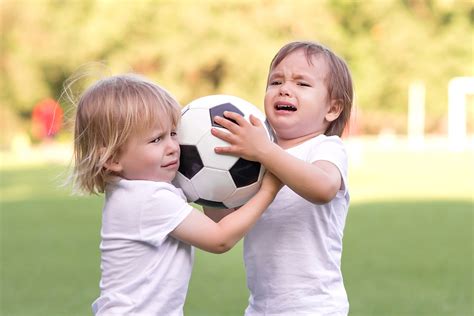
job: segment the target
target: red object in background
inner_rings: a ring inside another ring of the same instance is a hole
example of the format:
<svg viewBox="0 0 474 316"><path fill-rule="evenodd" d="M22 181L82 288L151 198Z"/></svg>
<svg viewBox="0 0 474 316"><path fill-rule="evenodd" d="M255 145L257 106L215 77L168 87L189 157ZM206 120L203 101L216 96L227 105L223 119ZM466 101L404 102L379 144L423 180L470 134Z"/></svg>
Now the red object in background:
<svg viewBox="0 0 474 316"><path fill-rule="evenodd" d="M63 111L58 102L50 98L48 98L38 103L34 108L32 114L32 130L33 136L37 138L42 140L54 137L62 127Z"/></svg>

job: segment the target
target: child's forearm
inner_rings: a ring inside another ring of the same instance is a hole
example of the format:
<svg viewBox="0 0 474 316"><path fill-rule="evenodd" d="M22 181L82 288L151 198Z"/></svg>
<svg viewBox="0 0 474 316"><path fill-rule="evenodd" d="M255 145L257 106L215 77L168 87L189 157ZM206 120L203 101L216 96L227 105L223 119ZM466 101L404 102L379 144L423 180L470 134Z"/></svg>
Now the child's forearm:
<svg viewBox="0 0 474 316"><path fill-rule="evenodd" d="M322 162L317 165L303 161L289 154L276 144L272 144L271 146L267 146L263 152L259 152L258 159L264 166L268 170L278 177L282 183L286 185L298 194L309 201L315 203L326 203L333 199L339 188L341 183L340 174L337 168L329 162Z"/></svg>
<svg viewBox="0 0 474 316"><path fill-rule="evenodd" d="M219 252L224 252L230 249L247 233L260 217L273 200L275 196L273 193L265 190L261 190L255 194L245 205L227 215L220 220L218 224L221 229L223 234Z"/></svg>
<svg viewBox="0 0 474 316"><path fill-rule="evenodd" d="M233 247L250 229L273 200L281 186L277 178L270 174L265 174L263 179L261 188L244 206L224 217L217 223L213 221L207 216L197 209L192 210L188 216L170 233L173 237L206 251L216 253L222 253L227 251ZM226 209L221 211L225 213Z"/></svg>

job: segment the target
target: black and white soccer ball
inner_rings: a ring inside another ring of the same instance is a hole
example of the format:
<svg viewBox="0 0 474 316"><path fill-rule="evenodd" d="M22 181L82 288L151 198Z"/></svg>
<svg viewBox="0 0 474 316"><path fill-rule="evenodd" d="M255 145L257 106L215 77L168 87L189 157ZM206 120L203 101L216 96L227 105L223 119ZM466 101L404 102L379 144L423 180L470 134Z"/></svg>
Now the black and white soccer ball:
<svg viewBox="0 0 474 316"><path fill-rule="evenodd" d="M220 146L227 146L228 143L212 135L210 131L212 127L223 129L223 127L215 123L213 118L217 115L222 117L225 110L239 113L249 121L250 113L265 123L265 116L256 106L238 97L229 95L210 95L194 100L182 109L180 125L177 130L181 151L180 166L173 183L183 190L189 202L193 202L203 206L219 208L234 208L242 205L250 199L259 189L265 169L260 163L229 155L215 154L214 148ZM272 139L272 134L268 125L264 124L269 138Z"/></svg>

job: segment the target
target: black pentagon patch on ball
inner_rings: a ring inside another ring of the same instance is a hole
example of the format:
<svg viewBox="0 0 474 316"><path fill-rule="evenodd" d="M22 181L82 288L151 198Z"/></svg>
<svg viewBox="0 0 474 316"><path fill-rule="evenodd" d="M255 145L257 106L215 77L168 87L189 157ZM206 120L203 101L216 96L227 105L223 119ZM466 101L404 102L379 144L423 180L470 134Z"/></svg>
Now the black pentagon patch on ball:
<svg viewBox="0 0 474 316"><path fill-rule="evenodd" d="M196 146L192 145L180 145L181 154L180 157L180 165L178 171L186 177L190 179L196 174L204 167L203 163Z"/></svg>
<svg viewBox="0 0 474 316"><path fill-rule="evenodd" d="M247 186L256 182L259 176L261 165L259 162L250 161L240 158L232 167L229 171L232 177L237 188Z"/></svg>
<svg viewBox="0 0 474 316"><path fill-rule="evenodd" d="M222 127L222 126L214 122L214 118L215 116L219 116L224 117L223 112L224 114L224 111L234 112L244 116L243 112L242 112L234 105L230 103L223 103L225 104L218 105L210 109L210 116L212 124L212 126L217 127ZM234 120L229 120L237 124Z"/></svg>
<svg viewBox="0 0 474 316"><path fill-rule="evenodd" d="M229 207L227 207L221 202L213 201L200 198L200 199L197 200L193 202L202 206L206 206L209 207L222 209L222 208L226 209Z"/></svg>

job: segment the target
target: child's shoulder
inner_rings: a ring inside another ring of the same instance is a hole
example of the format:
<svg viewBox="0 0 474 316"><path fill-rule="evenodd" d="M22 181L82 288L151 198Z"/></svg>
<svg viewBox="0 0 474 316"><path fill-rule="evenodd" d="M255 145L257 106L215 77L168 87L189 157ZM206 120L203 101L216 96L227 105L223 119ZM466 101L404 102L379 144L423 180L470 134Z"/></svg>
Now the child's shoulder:
<svg viewBox="0 0 474 316"><path fill-rule="evenodd" d="M318 135L318 136L312 139L312 143L307 147L314 150L316 149L319 151L327 151L332 152L330 151L344 152L346 151L345 146L343 141L339 136L335 135L330 136L324 135Z"/></svg>
<svg viewBox="0 0 474 316"><path fill-rule="evenodd" d="M343 146L343 142L341 138L337 135L329 136L322 134L320 134L305 141L292 148L293 150L304 149L304 148L308 149L321 146L323 144L333 144L337 146Z"/></svg>
<svg viewBox="0 0 474 316"><path fill-rule="evenodd" d="M328 136L323 134L319 134L321 135L316 136L310 140L311 142L311 140L315 143L331 142L336 143L342 144L343 142L341 138L339 136L335 135Z"/></svg>
<svg viewBox="0 0 474 316"><path fill-rule="evenodd" d="M150 196L155 194L159 192L170 192L174 194L180 195L180 190L170 183L145 180L133 180L121 179L117 181L108 185L107 187L107 191L112 192L117 191L132 194L146 196Z"/></svg>
<svg viewBox="0 0 474 316"><path fill-rule="evenodd" d="M346 151L343 142L339 136L329 136L322 134L309 139L302 143L294 147L287 149L287 152L294 156L298 157L303 160L310 162L324 158L323 160L330 160L329 158L334 156L339 157L346 157Z"/></svg>

